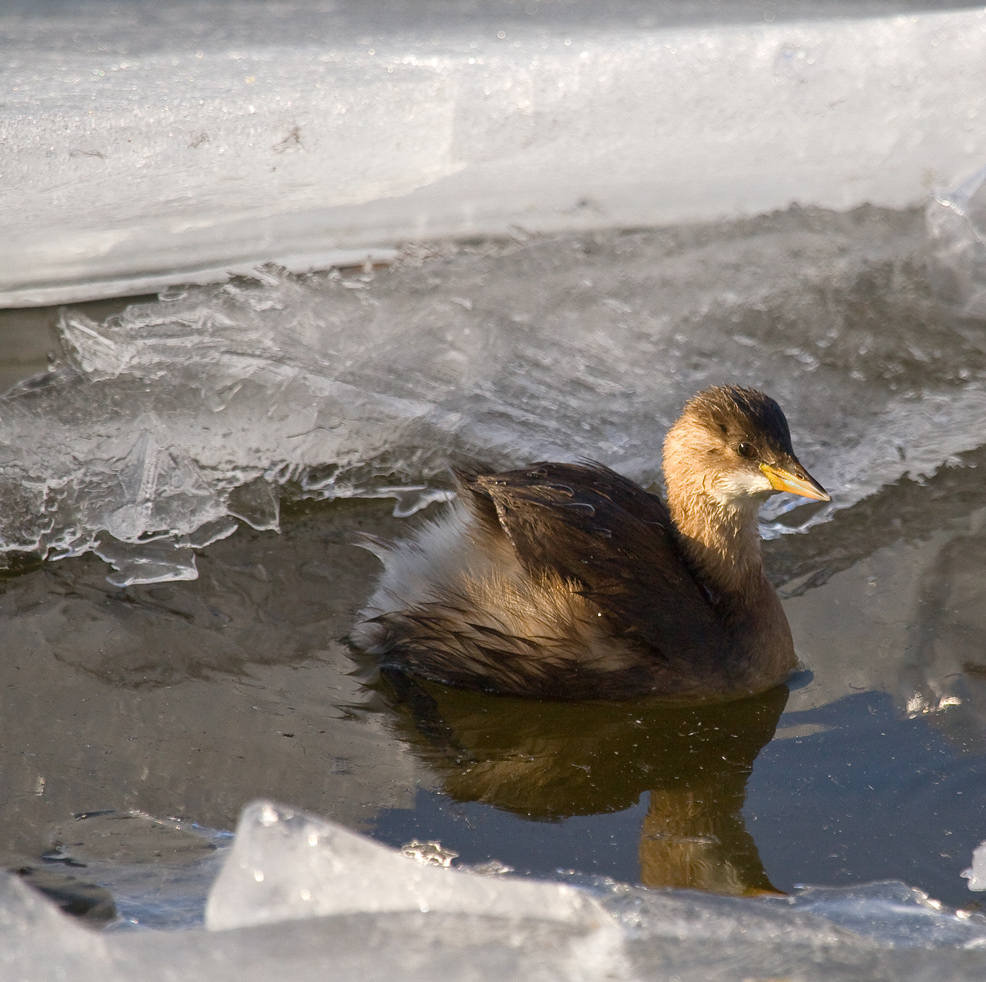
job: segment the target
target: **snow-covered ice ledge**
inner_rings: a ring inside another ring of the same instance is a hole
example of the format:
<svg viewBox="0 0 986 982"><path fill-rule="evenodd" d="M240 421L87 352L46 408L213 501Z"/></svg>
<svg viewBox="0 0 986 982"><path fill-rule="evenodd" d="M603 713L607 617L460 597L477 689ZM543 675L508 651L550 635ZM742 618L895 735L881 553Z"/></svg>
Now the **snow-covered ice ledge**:
<svg viewBox="0 0 986 982"><path fill-rule="evenodd" d="M986 139L986 10L920 11L905 3L889 14L886 4L672 4L424 0L402 4L379 0L340 3L103 0L86 4L11 4L0 13L0 160L4 234L0 239L0 306L52 303L148 290L176 280L211 279L270 260L297 269L357 259L407 240L595 227L636 227L759 213L797 202L842 209L866 202L900 208L922 201L930 187L979 168ZM788 15L764 22L767 8Z"/></svg>

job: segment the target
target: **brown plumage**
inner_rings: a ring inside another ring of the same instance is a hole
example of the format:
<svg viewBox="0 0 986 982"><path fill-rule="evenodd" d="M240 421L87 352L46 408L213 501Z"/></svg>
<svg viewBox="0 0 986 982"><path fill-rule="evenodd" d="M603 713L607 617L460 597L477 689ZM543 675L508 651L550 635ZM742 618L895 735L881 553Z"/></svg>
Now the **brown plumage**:
<svg viewBox="0 0 986 982"><path fill-rule="evenodd" d="M823 501L830 498L795 458L786 419L776 403L759 391L735 387L712 387L691 399L664 441L664 468L669 504L611 470L596 464L543 463L509 473L463 475L458 501L446 516L425 526L413 538L393 546L369 545L385 563L385 572L352 637L356 643L402 671L455 686L514 695L556 699L627 698L645 695L715 698L760 691L782 680L797 665L790 630L779 600L763 571L757 510L770 494L786 491Z"/></svg>

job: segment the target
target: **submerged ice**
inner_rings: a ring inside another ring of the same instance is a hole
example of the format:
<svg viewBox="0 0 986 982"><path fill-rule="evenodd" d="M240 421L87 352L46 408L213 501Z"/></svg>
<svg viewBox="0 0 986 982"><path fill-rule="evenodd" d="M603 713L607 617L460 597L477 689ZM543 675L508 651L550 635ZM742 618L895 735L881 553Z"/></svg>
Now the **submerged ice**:
<svg viewBox="0 0 986 982"><path fill-rule="evenodd" d="M451 465L471 460L502 467L548 458L591 457L646 483L659 481L663 433L688 395L710 382L735 381L765 388L786 408L800 455L836 499L829 508L790 515L773 529L806 527L907 474L926 476L982 442L980 422L986 412L986 352L968 330L957 331L925 281L926 238L920 215L865 208L846 215L799 209L747 221L661 231L590 233L542 239L406 250L395 264L296 277L272 268L232 283L172 291L99 322L68 308L59 319L62 361L49 375L21 384L0 401L0 549L60 557L94 551L114 567L117 584L195 577L195 550L233 532L240 519L259 529L277 529L280 497L396 497L402 515L448 495ZM775 515L796 503L774 499Z"/></svg>

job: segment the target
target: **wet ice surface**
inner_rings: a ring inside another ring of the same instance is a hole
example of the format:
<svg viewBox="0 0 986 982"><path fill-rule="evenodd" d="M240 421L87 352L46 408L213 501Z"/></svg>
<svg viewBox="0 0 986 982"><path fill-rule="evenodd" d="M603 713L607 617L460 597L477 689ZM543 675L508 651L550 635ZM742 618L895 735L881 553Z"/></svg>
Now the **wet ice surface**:
<svg viewBox="0 0 986 982"><path fill-rule="evenodd" d="M976 891L986 890L986 842L982 842L973 852L972 864L970 868L962 872L962 876L969 880L969 889Z"/></svg>
<svg viewBox="0 0 986 982"><path fill-rule="evenodd" d="M919 204L930 184L978 167L986 132L981 106L984 13L968 0L578 0L521 3L502 0L279 0L275 8L260 0L94 0L88 4L7 0L0 26L0 123L8 137L0 148L0 164L18 193L8 197L4 219L14 234L0 242L0 303L28 305L149 291L177 282L212 282L272 259L303 271L340 255L385 255L396 242L504 235L515 225L534 231L666 225L771 211L794 201L842 209L869 202L898 209Z"/></svg>
<svg viewBox="0 0 986 982"><path fill-rule="evenodd" d="M927 209L928 232L931 244L930 271L938 294L952 302L963 315L981 320L986 317L986 168L982 168L954 189L939 191Z"/></svg>
<svg viewBox="0 0 986 982"><path fill-rule="evenodd" d="M234 848L211 892L206 913L206 926L213 930L291 919L318 917L362 911L380 913L406 910L477 914L492 917L515 917L573 923L587 928L604 926L607 920L588 894L571 887L529 880L511 880L506 891L497 877L469 874L414 860L336 825L268 803L252 804L240 818Z"/></svg>
<svg viewBox="0 0 986 982"><path fill-rule="evenodd" d="M107 978L219 978L268 977L271 971L301 979L321 977L327 956L332 958L333 979L385 979L397 970L402 978L600 979L633 980L673 973L681 979L732 979L752 973L773 978L792 972L822 979L917 980L946 975L958 980L982 977L986 921L952 915L901 884L878 884L860 891L810 891L790 902L754 901L683 892L650 892L600 880L573 885L494 877L424 865L326 821L271 802L256 802L244 811L231 852L208 898L207 931L189 930L179 937L158 932L123 935L86 933L9 878L0 879L0 961L8 971L29 970L34 978L56 973L60 979Z"/></svg>
<svg viewBox="0 0 986 982"><path fill-rule="evenodd" d="M777 977L811 963L821 978L940 978L943 957L955 978L983 977L982 924L963 875L986 831L986 669L982 650L984 453L976 411L984 391L980 324L938 304L925 282L923 216L866 210L846 216L798 211L718 228L536 240L407 255L395 268L295 279L267 270L258 279L174 294L107 320L67 311L62 320L63 365L51 377L19 387L1 403L3 532L7 544L71 557L9 575L0 594L6 653L0 668L0 733L5 779L0 845L6 867L63 871L112 895L117 929L197 925L224 845L194 827L231 830L246 802L263 795L338 821L393 846L438 839L467 868L493 864L586 887L622 927L615 970L710 980L725 971ZM378 573L374 558L350 544L354 531L400 536L409 528L378 495L397 497L401 514L446 493L448 463L482 457L497 465L585 453L646 481L655 480L662 430L692 390L725 376L768 388L787 410L801 457L837 499L830 509L784 513L766 552L808 670L793 687L743 704L672 711L651 705L556 707L461 693L436 693L455 742L436 746L373 680L373 669L341 642ZM149 931L136 940L96 939L63 926L52 931L87 967L206 956L302 961L361 936L380 940L380 977L405 966L396 951L413 951L423 978L432 941L457 939L448 965L511 977L552 977L545 950L575 960L582 929L482 921L470 912L368 914L338 910L319 936L284 921L215 940L193 931L181 957ZM29 948L8 947L8 964L39 950L30 897L10 886L5 915ZM795 901L663 892L660 887L793 892Z"/></svg>
<svg viewBox="0 0 986 982"><path fill-rule="evenodd" d="M653 232L603 233L408 254L392 268L294 278L270 269L254 280L179 291L99 323L69 309L60 320L63 367L10 393L0 406L0 547L58 557L93 551L113 566L117 585L195 577L195 551L233 532L238 518L259 529L276 528L281 493L329 498L395 496L403 513L443 496L450 463L477 458L498 466L540 459L591 457L647 483L659 479L660 440L685 398L707 383L734 379L767 388L788 411L800 455L837 499L828 509L803 508L789 521L802 529L908 475L926 475L980 443L979 422L986 410L985 354L950 323L924 283L924 226L919 214L862 209L848 215L799 210L729 225Z"/></svg>

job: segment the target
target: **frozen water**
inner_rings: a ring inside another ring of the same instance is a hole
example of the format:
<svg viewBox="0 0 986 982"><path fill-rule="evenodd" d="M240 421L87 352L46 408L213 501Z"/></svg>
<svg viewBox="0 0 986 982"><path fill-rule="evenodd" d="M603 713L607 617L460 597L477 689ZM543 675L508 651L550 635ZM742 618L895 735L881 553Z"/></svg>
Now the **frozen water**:
<svg viewBox="0 0 986 982"><path fill-rule="evenodd" d="M986 949L986 918L957 915L921 892L899 883L881 883L849 888L811 888L783 900L769 899L758 902L680 891L652 891L585 877L571 877L583 887L447 869L455 854L436 843L414 843L398 852L330 821L262 800L247 807L240 818L234 846L210 893L206 914L207 927L217 930L289 920L364 912L421 911L556 921L577 925L590 932L611 927L604 908L633 936L695 937L713 931L755 940L800 925L826 944L847 940L844 928L890 947Z"/></svg>
<svg viewBox="0 0 986 982"><path fill-rule="evenodd" d="M80 980L93 977L98 972L101 978L107 966L107 938L81 927L13 875L3 872L0 876L0 974L9 979L51 979Z"/></svg>
<svg viewBox="0 0 986 982"><path fill-rule="evenodd" d="M929 980L942 977L973 980L986 971L986 956L981 948L986 930L981 924L963 936L969 947L959 948L949 941L948 927L933 937L934 931L911 931L909 919L903 918L895 932L891 926L896 915L895 904L864 892L858 898L851 889L827 912L836 915L831 920L812 911L799 909L799 900L779 906L777 902L689 894L683 891L649 892L633 888L615 887L606 903L627 932L627 949L640 978L675 975L688 982L712 982L748 978L806 978L844 982L848 980ZM841 926L852 919L850 913L857 915L853 927L865 929L866 935L877 934L881 926L889 928L883 937L866 936ZM954 915L942 914L940 919L964 926Z"/></svg>
<svg viewBox="0 0 986 982"><path fill-rule="evenodd" d="M791 899L753 900L679 891L649 891L602 880L582 880L582 886L487 876L422 864L330 822L267 802L257 802L244 811L235 845L208 899L209 930L94 933L81 928L11 876L0 877L0 965L6 978L89 980L173 979L247 982L275 976L302 980L324 978L329 963L335 980L481 980L629 980L675 976L687 982L743 978L798 978L907 982L945 977L961 982L981 979L986 968L986 925L978 915L959 917L900 884L806 891ZM161 834L148 819L141 833Z"/></svg>
<svg viewBox="0 0 986 982"><path fill-rule="evenodd" d="M411 858L334 823L265 801L249 805L241 816L233 849L209 896L205 924L213 930L304 918L361 912L419 911L558 921L601 936L613 928L609 917L589 895L566 885L474 875Z"/></svg>
<svg viewBox="0 0 986 982"><path fill-rule="evenodd" d="M815 944L836 945L849 937L864 937L888 948L962 948L975 951L986 949L986 918L948 910L922 892L895 881L842 888L806 888L791 897L766 897L753 903L748 899L675 891L652 891L609 882L585 880L586 888L594 889L605 905L633 937L696 937L706 933L728 938L739 935L752 942L776 940L780 933L796 929Z"/></svg>
<svg viewBox="0 0 986 982"><path fill-rule="evenodd" d="M5 3L0 19L0 167L7 183L0 260L0 303L12 306L145 292L168 282L222 277L272 260L302 270L342 257L385 256L398 241L503 235L516 226L538 232L705 221L785 207L791 202L842 209L868 202L897 209L922 203L929 187L977 167L986 136L980 74L986 51L983 10L934 10L921 2L720 2L508 3L450 0L277 3L176 0L152 4L105 0L86 4Z"/></svg>
<svg viewBox="0 0 986 982"><path fill-rule="evenodd" d="M962 315L981 320L986 319L986 166L954 189L937 193L927 207L927 221L931 245L930 266L936 287L942 296L952 301Z"/></svg>
<svg viewBox="0 0 986 982"><path fill-rule="evenodd" d="M767 531L807 527L903 476L926 476L982 442L980 421L986 413L986 352L953 323L930 293L923 274L926 238L919 213L865 209L846 215L795 209L751 221L652 232L602 233L407 252L391 267L295 277L271 267L252 279L171 292L98 323L71 309L59 321L66 361L50 375L18 387L0 402L0 548L67 557L92 550L114 566L113 582L122 584L194 577L196 549L233 532L238 517L257 528L277 528L280 495L395 497L400 515L448 496L449 465L475 459L494 466L585 455L648 483L659 479L660 440L686 397L705 384L733 379L770 390L789 414L799 455L834 496L828 509L803 508ZM797 502L775 499L773 515Z"/></svg>
<svg viewBox="0 0 986 982"><path fill-rule="evenodd" d="M969 880L968 886L971 891L981 891L986 890L986 842L983 842L973 851L972 866L961 874Z"/></svg>
<svg viewBox="0 0 986 982"><path fill-rule="evenodd" d="M618 948L598 946L597 932L586 935L584 926L542 920L524 924L515 918L413 913L374 915L361 914L217 932L196 931L101 935L82 928L7 874L0 876L0 971L4 978L80 982L130 982L134 979L197 982L250 982L255 979L325 980L328 965L331 978L340 982L380 982L395 978L432 982L436 978L455 980L501 979L505 982L562 980L633 979ZM610 922L607 933L619 941L619 930Z"/></svg>
<svg viewBox="0 0 986 982"><path fill-rule="evenodd" d="M967 914L955 914L922 892L898 882L884 882L846 888L814 887L802 890L793 901L796 910L820 915L836 924L892 946L935 947L951 947L986 950L986 920L980 915L973 919Z"/></svg>

